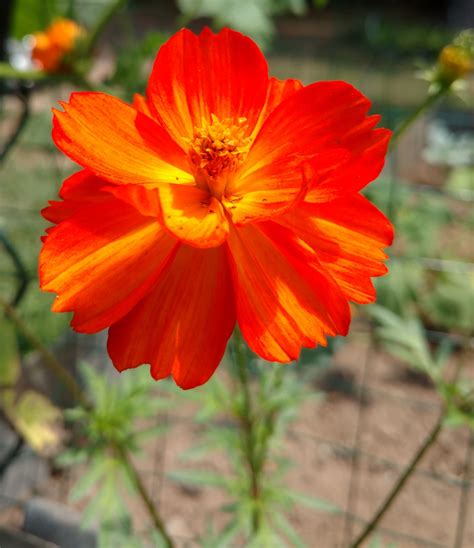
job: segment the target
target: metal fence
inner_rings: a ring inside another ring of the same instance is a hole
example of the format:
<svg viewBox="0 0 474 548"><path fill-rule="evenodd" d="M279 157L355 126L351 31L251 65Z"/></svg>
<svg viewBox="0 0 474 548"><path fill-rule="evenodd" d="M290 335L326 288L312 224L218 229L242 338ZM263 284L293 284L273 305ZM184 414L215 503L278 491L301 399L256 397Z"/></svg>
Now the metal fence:
<svg viewBox="0 0 474 548"><path fill-rule="evenodd" d="M341 393L341 381L332 387L321 381L328 397L295 422L288 435L288 451L298 464L291 477L292 482L335 503L344 510L337 514L315 514L305 510L296 512L290 517L312 547L347 546L377 508L438 417L441 405L432 388L425 388L422 397L412 384L400 380L401 365L386 355L375 343L372 325L362 320L355 320L349 340L336 353L330 375L336 371L347 385ZM35 314L43 319L49 336L56 331L73 357L71 363L76 364L85 357L103 367L108 367L102 336L87 337L64 334L60 326L51 325L44 305L37 302L36 257L39 237L45 225L39 214L39 208L56 195L61 181L71 166L57 153L44 135L48 130L48 109L58 98L67 98L68 86L20 92L11 89L2 97L3 139L12 132L18 118L28 125L1 168L0 209L0 227L27 267L29 282L23 312L35 321ZM380 538L404 547L418 546L468 548L474 544L474 435L466 429L444 432L417 469L403 493L377 529ZM376 55L368 56L363 64L355 68L331 57L329 42L307 40L304 57L295 57L295 52L278 50L271 59L271 65L280 77L301 77L304 81L343 78L362 88L370 96L373 89L379 103L384 103L384 124L394 127L425 87L413 79L399 82L396 77L397 59L381 68ZM196 510L196 501L164 478L181 448L175 432L180 429L198 436L190 413L177 415L171 412L164 418L171 427L150 449L150 468L144 469L145 479L166 517L180 505L182 520L191 519ZM0 524L9 507L22 507L25 497L48 481L48 467L2 425L0 419ZM474 270L474 265L466 261L444 260L434 257L404 257L401 253L398 258L417 262L429 271L450 271L463 276ZM400 182L400 168L407 150L402 147L392 155L384 176L391 179L393 187L386 207L393 221L399 213L397 198ZM435 193L464 206L473 203L473 192L456 193L409 180L406 185L423 196ZM15 290L15 270L8 254L0 252L0 290ZM449 120L452 126L463 124L472 131L472 122L464 111L440 110L429 116ZM419 152L425 139L426 124L422 123L407 138L414 149ZM463 335L455 335L456 342L465 349L454 358L468 362L474 342ZM196 537L196 529L183 532L175 531L173 536L191 544ZM69 482L64 480L58 483L56 498L65 499ZM427 331L428 338L436 341L451 334ZM396 91L403 83L405 87L402 105L397 104ZM21 184L26 181L29 192L36 188L35 195L25 194ZM171 509L167 507L170 498L176 501ZM345 427L333 429L337 421Z"/></svg>

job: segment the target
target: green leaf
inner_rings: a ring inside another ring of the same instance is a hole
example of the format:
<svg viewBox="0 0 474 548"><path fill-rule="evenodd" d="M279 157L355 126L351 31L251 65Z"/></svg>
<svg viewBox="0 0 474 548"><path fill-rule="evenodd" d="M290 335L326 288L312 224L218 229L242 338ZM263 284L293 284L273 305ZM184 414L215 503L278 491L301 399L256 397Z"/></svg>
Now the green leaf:
<svg viewBox="0 0 474 548"><path fill-rule="evenodd" d="M179 471L173 471L167 474L169 478L180 483L203 486L223 487L225 488L229 487L230 481L222 475L217 473L201 470L181 470Z"/></svg>
<svg viewBox="0 0 474 548"><path fill-rule="evenodd" d="M12 32L12 36L18 39L22 38L28 34L43 30L50 24L55 17L62 15L59 5L60 3L56 0L43 0L39 3L38 0L15 0L14 5Z"/></svg>
<svg viewBox="0 0 474 548"><path fill-rule="evenodd" d="M109 462L107 458L103 457L96 457L91 460L87 469L74 485L70 493L69 497L71 501L76 501L80 500L89 494L103 478L107 471L107 467L109 466Z"/></svg>
<svg viewBox="0 0 474 548"><path fill-rule="evenodd" d="M0 404L2 400L1 395L1 390L6 387L15 385L20 374L20 359L18 349L15 329L12 323L2 316L0 314Z"/></svg>
<svg viewBox="0 0 474 548"><path fill-rule="evenodd" d="M62 414L59 408L55 407L46 397L32 390L26 390L17 398L9 402L4 409L10 420L32 448L39 453L44 454L49 454L54 452L59 445L61 437L61 428Z"/></svg>
<svg viewBox="0 0 474 548"><path fill-rule="evenodd" d="M293 548L305 548L305 544L303 540L291 524L283 514L277 511L272 517L272 521L277 529L279 529L285 536L290 543Z"/></svg>
<svg viewBox="0 0 474 548"><path fill-rule="evenodd" d="M281 490L281 495L288 500L294 504L306 506L310 508L324 512L331 513L338 513L341 511L339 507L333 503L324 499L283 488Z"/></svg>
<svg viewBox="0 0 474 548"><path fill-rule="evenodd" d="M220 533L214 533L212 530L208 531L204 537L200 539L200 544L201 548L232 548L236 545L235 540L238 535L242 532L242 527L240 521L237 519L232 519Z"/></svg>
<svg viewBox="0 0 474 548"><path fill-rule="evenodd" d="M134 434L134 439L138 442L142 442L152 438L162 437L161 436L168 431L168 425L164 424L155 425L138 431Z"/></svg>

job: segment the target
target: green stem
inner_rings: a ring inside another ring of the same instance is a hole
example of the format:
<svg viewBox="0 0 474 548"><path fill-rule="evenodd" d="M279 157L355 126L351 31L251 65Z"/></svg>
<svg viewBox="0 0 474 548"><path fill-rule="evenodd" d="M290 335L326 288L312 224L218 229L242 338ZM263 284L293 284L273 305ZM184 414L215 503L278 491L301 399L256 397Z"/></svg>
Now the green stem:
<svg viewBox="0 0 474 548"><path fill-rule="evenodd" d="M428 110L446 94L448 93L451 88L451 84L446 84L444 85L440 85L439 89L435 92L427 95L424 101L394 130L391 140L390 145L392 148L398 140L421 114L425 113Z"/></svg>
<svg viewBox="0 0 474 548"><path fill-rule="evenodd" d="M278 418L278 411L271 409L264 413L263 421L264 427L258 455L258 459L257 463L259 472L263 470L269 454L269 444L271 439L275 433L275 428ZM273 375L272 383L270 393L276 392L280 387L284 378L284 366L276 365L277 368ZM259 398L264 398L263 390ZM266 374L270 373L267 369Z"/></svg>
<svg viewBox="0 0 474 548"><path fill-rule="evenodd" d="M91 405L81 387L73 376L32 331L26 324L18 314L13 306L6 302L0 299L0 308L4 309L6 315L34 348L39 352L43 359L44 363L49 369L63 384L70 392L76 400L86 409L90 409ZM155 506L136 468L135 468L125 447L114 445L113 448L120 457L142 500L157 530L161 533L166 544L169 548L173 548L173 543L167 532Z"/></svg>
<svg viewBox="0 0 474 548"><path fill-rule="evenodd" d="M245 456L250 477L250 495L254 502L252 520L252 537L256 537L261 525L260 496L261 496L260 479L260 473L261 467L258 466L257 446L252 398L250 387L250 381L248 373L248 364L246 363L245 346L241 333L236 329L233 336L234 350L234 356L237 374L243 398L243 406L239 413L243 445Z"/></svg>
<svg viewBox="0 0 474 548"><path fill-rule="evenodd" d="M29 281L29 276L25 266L17 250L4 231L0 229L0 242L11 259L15 268L16 274L18 281L18 286L15 295L11 301L12 308L18 306L25 294Z"/></svg>
<svg viewBox="0 0 474 548"><path fill-rule="evenodd" d="M42 342L26 324L12 305L0 299L0 308L4 309L6 315L12 322L18 330L25 338L39 353L42 357L44 363L53 374L57 377L73 396L75 400L88 409L90 405L79 384L73 376L59 361L56 357Z"/></svg>
<svg viewBox="0 0 474 548"><path fill-rule="evenodd" d="M114 448L117 454L126 470L128 475L141 497L143 502L146 507L155 527L161 534L166 546L169 548L173 548L174 544L165 527L164 523L157 510L155 505L148 492L137 470L133 464L129 454L123 446L117 444Z"/></svg>
<svg viewBox="0 0 474 548"><path fill-rule="evenodd" d="M110 5L107 9L105 9L103 14L98 21L95 26L91 31L84 47L84 52L86 56L90 55L104 29L115 14L121 9L125 6L127 0L117 0Z"/></svg>
<svg viewBox="0 0 474 548"><path fill-rule="evenodd" d="M14 68L8 63L4 62L0 62L0 79L6 79L6 78L18 80L29 81L43 81L51 79L54 79L54 77L42 71L38 70L23 71L19 71Z"/></svg>
<svg viewBox="0 0 474 548"><path fill-rule="evenodd" d="M351 548L359 548L377 526L383 517L390 508L408 480L415 471L419 463L430 447L434 444L442 430L445 412L443 411L422 445L417 452L411 461L407 466L397 481L392 490L376 513L356 540L351 544Z"/></svg>
<svg viewBox="0 0 474 548"><path fill-rule="evenodd" d="M0 151L0 162L4 162L9 152L14 146L18 140L21 134L25 128L30 115L30 111L29 96L28 90L24 89L20 92L19 97L22 106L22 110L15 128L11 134L8 140Z"/></svg>

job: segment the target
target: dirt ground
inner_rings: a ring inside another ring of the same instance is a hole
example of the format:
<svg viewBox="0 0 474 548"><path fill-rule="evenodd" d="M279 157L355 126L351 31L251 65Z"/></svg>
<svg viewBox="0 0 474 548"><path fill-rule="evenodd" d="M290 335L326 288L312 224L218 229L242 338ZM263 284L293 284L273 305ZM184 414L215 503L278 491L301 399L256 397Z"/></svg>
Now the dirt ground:
<svg viewBox="0 0 474 548"><path fill-rule="evenodd" d="M286 482L289 488L330 501L350 515L337 515L300 507L291 512L290 520L310 548L345 548L383 501L402 469L413 456L440 414L440 404L433 388L419 378L411 376L404 367L385 354L373 348L365 334L355 332L336 354L334 362L326 374L315 383L315 389L327 388L321 401L306 403L288 432L282 452L295 462ZM474 459L469 432L464 429L446 429L425 457L377 531L378 539L401 548L432 547L451 547L459 537L459 515L465 512L462 548L474 547ZM137 464L179 546L192 548L200 546L197 540L210 520L217 528L225 526L226 516L219 509L227 500L216 488L182 487L166 477L166 473L189 466L179 457L202 438L202 427L193 422L195 407L188 405L169 415L169 434L151 442ZM35 488L36 493L67 503L67 494L78 473L45 478ZM225 457L214 453L191 467L227 474L228 467ZM147 517L139 501L132 503L134 520L139 530L146 530ZM21 526L21 511L9 509L0 513L0 523Z"/></svg>

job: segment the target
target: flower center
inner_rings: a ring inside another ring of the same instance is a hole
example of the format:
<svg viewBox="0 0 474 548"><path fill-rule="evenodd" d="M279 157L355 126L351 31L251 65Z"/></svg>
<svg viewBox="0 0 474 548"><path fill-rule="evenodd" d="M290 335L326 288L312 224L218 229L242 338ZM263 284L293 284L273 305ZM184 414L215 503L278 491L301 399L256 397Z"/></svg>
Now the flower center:
<svg viewBox="0 0 474 548"><path fill-rule="evenodd" d="M194 167L197 186L206 186L212 194L218 198L222 196L230 173L236 170L244 161L250 148L251 138L248 134L247 118L229 119L220 120L212 113L210 123L203 118L201 127L195 127L193 138L189 140L190 147L189 152L190 161Z"/></svg>

